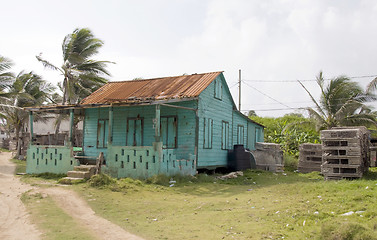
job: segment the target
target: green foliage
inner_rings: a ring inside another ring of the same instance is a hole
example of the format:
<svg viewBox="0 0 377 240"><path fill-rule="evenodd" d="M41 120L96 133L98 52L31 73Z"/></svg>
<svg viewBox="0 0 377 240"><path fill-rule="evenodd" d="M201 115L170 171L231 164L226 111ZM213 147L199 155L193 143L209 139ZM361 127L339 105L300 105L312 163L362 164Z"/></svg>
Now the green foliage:
<svg viewBox="0 0 377 240"><path fill-rule="evenodd" d="M311 119L305 118L301 115L297 114L289 114L282 117L277 118L265 117L252 117L251 119L265 126L264 136L265 142L280 144L283 151L287 154L293 155L297 157L299 153L299 145L303 143L320 143L319 134L316 130L314 121Z"/></svg>
<svg viewBox="0 0 377 240"><path fill-rule="evenodd" d="M284 169L288 171L292 171L297 170L298 164L298 158L295 156L285 153L284 154L283 158L284 160Z"/></svg>
<svg viewBox="0 0 377 240"><path fill-rule="evenodd" d="M321 91L321 95L319 101L317 101L308 89L299 81L301 85L308 94L316 106L315 108L308 107L307 109L310 116L316 123L317 129L328 129L339 126L377 126L376 115L366 103L376 100L376 97L369 92L375 87L368 86L365 93L358 82L351 81L351 79L345 76L339 76L330 80L330 81L325 87L325 79L322 72L320 72L316 79L318 86ZM373 86L376 86L372 83Z"/></svg>
<svg viewBox="0 0 377 240"><path fill-rule="evenodd" d="M111 76L107 69L107 64L112 63L108 61L99 61L91 59L98 54L99 50L103 45L103 41L95 37L91 30L86 28L78 28L64 38L62 45L63 55L63 65L59 67L42 58L41 54L36 57L45 67L60 72L64 78L61 85L63 93L63 97L62 100L63 104L72 104L80 102L84 98L89 95L107 82L106 76Z"/></svg>
<svg viewBox="0 0 377 240"><path fill-rule="evenodd" d="M94 175L90 178L89 182L90 186L95 187L103 187L108 185L115 184L116 182L116 180L105 174L97 174L99 175Z"/></svg>

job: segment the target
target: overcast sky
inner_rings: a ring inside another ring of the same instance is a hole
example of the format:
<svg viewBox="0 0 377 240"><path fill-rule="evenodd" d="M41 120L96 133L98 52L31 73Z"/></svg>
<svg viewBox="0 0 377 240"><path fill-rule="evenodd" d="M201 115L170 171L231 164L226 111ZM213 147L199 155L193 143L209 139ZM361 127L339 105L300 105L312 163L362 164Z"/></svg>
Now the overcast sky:
<svg viewBox="0 0 377 240"><path fill-rule="evenodd" d="M105 43L96 59L117 62L109 67L112 76L111 81L129 80L139 77L148 78L217 71L223 71L236 103L238 106L238 70L242 69L242 111L255 110L259 116L280 116L298 110L294 109L313 105L302 87L296 82L287 82L287 80L315 79L321 69L328 79L342 74L354 77L377 74L377 1L373 0L299 0L149 0L122 0L91 1L69 0L61 1L23 0L2 1L0 19L1 24L0 47L0 54L15 61L14 72L33 70L55 84L63 79L59 74L44 68L34 57L40 53L47 59L58 66L62 66L62 57L61 44L65 35L72 33L75 28L88 28ZM304 83L318 98L319 92L314 81ZM373 77L353 79L365 86Z"/></svg>

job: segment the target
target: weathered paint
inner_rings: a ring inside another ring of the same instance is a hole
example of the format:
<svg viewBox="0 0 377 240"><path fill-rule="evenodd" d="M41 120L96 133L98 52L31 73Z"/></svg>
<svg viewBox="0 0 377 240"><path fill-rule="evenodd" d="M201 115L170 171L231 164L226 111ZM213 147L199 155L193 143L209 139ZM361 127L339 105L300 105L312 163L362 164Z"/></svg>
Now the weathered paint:
<svg viewBox="0 0 377 240"><path fill-rule="evenodd" d="M73 170L74 166L80 165L75 158L74 160L72 148L68 146L51 146L33 145L29 145L27 153L27 162L26 173L31 174L45 173L45 172L61 174L67 173L67 171Z"/></svg>
<svg viewBox="0 0 377 240"><path fill-rule="evenodd" d="M255 150L255 142L263 141L263 127L248 120L246 116L234 109L234 104L225 80L223 74L220 74L199 96L199 141L198 145L199 149L198 154L198 168L207 168L209 169L227 165L228 150L223 149L221 145L223 136L223 122L229 123L229 140L231 144L228 148L232 149L234 144L238 144L238 128L243 127L243 133L242 140L245 147L251 150ZM204 131L206 119L211 119L213 127L212 144L210 149L204 140L205 131ZM256 130L259 134L256 140L255 134ZM222 83L222 87L218 85ZM217 93L221 90L221 94Z"/></svg>
<svg viewBox="0 0 377 240"><path fill-rule="evenodd" d="M199 96L199 109L198 113L199 119L198 162L198 168L214 168L220 166L227 166L227 159L228 151L221 148L222 136L222 122L224 121L229 123L229 132L233 133L232 114L233 116L233 104L231 96L228 92L223 74L221 74L216 78L217 82L217 86L214 80ZM204 121L209 118L213 120L213 125L212 148L204 148ZM215 97L215 87L220 87L219 86L220 83L222 85L221 99ZM230 143L233 143L233 134L230 135Z"/></svg>
<svg viewBox="0 0 377 240"><path fill-rule="evenodd" d="M193 175L196 173L195 160L195 156L190 156L186 159L177 159L176 153L176 149L162 149L162 142L157 143L153 143L153 146L135 146L131 147L127 146L113 146L108 149L108 158L106 167L104 168L104 172L109 174L114 177L121 178L125 177L140 178L147 178L158 174L173 175L181 174L182 175Z"/></svg>
<svg viewBox="0 0 377 240"><path fill-rule="evenodd" d="M263 127L253 122L236 110L235 106L223 75L219 74L200 94L198 99L193 100L172 102L167 104L181 107L182 108L170 107L165 104L157 105L145 105L117 106L90 108L85 109L83 149L86 156L97 157L102 151L106 160L104 171L115 177L125 177L146 178L158 174L172 175L177 174L195 174L197 168L206 168L210 169L227 166L228 152L236 144L242 144L250 150L254 150L256 142L263 141ZM208 133L204 130L206 126L210 126ZM207 134L207 142L205 142L205 134Z"/></svg>

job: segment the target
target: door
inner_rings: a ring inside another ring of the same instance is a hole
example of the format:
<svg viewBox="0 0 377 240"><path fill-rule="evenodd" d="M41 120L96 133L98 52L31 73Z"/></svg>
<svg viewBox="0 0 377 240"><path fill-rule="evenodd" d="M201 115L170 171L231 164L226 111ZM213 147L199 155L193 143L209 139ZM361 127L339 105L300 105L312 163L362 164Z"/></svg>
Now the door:
<svg viewBox="0 0 377 240"><path fill-rule="evenodd" d="M127 123L127 129L126 146L142 146L143 144L143 119L141 118L128 118Z"/></svg>

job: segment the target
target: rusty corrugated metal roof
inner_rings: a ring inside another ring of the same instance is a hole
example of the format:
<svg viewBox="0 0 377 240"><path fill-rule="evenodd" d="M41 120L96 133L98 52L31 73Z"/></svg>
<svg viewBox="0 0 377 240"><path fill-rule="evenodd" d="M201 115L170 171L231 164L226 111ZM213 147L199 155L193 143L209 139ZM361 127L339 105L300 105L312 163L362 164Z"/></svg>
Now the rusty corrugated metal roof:
<svg viewBox="0 0 377 240"><path fill-rule="evenodd" d="M198 74L159 78L116 82L109 82L86 98L82 100L80 104L96 104L117 103L146 102L156 100L164 100L175 99L192 98L197 97L221 72L212 72L210 73Z"/></svg>

